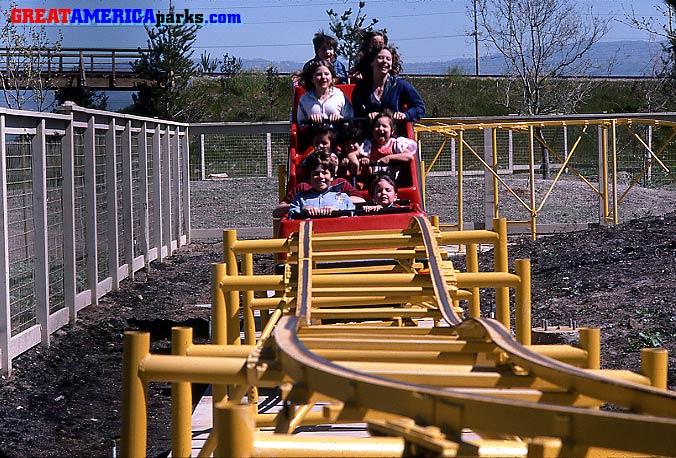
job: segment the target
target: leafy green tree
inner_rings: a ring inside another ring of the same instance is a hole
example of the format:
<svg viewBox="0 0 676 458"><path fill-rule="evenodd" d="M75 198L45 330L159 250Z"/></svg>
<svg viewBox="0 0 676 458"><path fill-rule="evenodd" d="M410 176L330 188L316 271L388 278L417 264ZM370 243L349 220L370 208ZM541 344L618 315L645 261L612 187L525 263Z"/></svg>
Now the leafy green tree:
<svg viewBox="0 0 676 458"><path fill-rule="evenodd" d="M366 15L363 11L365 5L365 1L360 1L354 18L352 8L349 8L339 15L332 9L326 10L330 20L329 27L331 31L335 36L338 41L337 55L343 56L347 61L347 69L352 68L354 62L353 60L362 42L363 33L373 30L373 26L379 22L377 18L373 18L366 22Z"/></svg>
<svg viewBox="0 0 676 458"><path fill-rule="evenodd" d="M26 103L33 102L38 111L44 111L49 109L51 104L47 103L49 93L54 87L51 75L47 74L48 64L52 58L50 54L61 51L62 34L59 30L57 38L53 40L48 37L45 26L39 26L23 24L19 25L11 21L11 11L18 6L15 2L10 2L7 8L2 8L3 23L0 32L0 43L4 47L13 51L2 59L6 60L4 68L0 73L0 84L7 107L17 109L23 109Z"/></svg>
<svg viewBox="0 0 676 458"><path fill-rule="evenodd" d="M194 51L192 48L201 25L177 24L168 25L164 24L160 26L145 26L148 36L147 49L143 50L139 48L140 58L132 64L133 71L153 82L144 84L140 88L138 94L133 95L134 104L131 109L133 113L149 116L158 116L165 119L173 119L186 120L191 109L191 101L181 96L190 83L192 77L197 74L197 67L192 57ZM174 8L170 5L169 14L174 14Z"/></svg>

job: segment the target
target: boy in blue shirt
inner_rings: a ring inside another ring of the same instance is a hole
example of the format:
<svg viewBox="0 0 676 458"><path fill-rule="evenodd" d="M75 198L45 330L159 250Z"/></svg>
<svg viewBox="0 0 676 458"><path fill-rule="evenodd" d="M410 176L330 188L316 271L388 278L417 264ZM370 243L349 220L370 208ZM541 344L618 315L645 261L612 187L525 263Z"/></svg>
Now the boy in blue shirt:
<svg viewBox="0 0 676 458"><path fill-rule="evenodd" d="M331 185L336 173L336 163L332 156L332 151L325 149L320 149L313 152L306 160L306 169L309 173L311 189L296 194L291 202L288 213L289 219L298 219L306 217L325 216L330 216L334 210L353 210L355 207L349 196L342 192L342 183L333 186Z"/></svg>
<svg viewBox="0 0 676 458"><path fill-rule="evenodd" d="M304 72L311 62L316 59L324 60L331 63L333 66L337 77L335 82L338 84L348 84L348 78L347 71L344 64L341 61L337 60L336 51L338 44L337 40L334 37L327 35L322 31L316 33L313 39L313 44L315 52L315 57L304 64L303 70Z"/></svg>

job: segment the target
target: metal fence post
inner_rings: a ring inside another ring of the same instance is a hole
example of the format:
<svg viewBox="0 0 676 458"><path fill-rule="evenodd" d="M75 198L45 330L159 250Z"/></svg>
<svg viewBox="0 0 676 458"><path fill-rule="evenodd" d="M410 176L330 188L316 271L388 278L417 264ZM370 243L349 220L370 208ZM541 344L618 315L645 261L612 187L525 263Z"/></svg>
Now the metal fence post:
<svg viewBox="0 0 676 458"><path fill-rule="evenodd" d="M484 182L484 217L485 227L489 229L492 228L493 220L495 217L494 209L496 204L494 194L495 181L487 166L484 170L483 178ZM484 161L488 164L493 164L493 128L487 128L483 130Z"/></svg>
<svg viewBox="0 0 676 458"><path fill-rule="evenodd" d="M36 304L36 316L37 322L40 326L41 342L43 346L48 347L51 330L49 324L49 269L47 211L46 141L45 136L45 118L38 122L35 135L31 142L32 176L32 197L34 233L33 237L34 259L33 269L34 273L34 284Z"/></svg>

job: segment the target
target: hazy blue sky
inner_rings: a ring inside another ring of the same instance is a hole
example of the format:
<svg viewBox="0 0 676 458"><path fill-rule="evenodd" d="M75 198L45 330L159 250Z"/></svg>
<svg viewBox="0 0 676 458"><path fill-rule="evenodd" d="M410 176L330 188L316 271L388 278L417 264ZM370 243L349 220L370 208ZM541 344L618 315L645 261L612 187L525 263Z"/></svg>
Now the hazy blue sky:
<svg viewBox="0 0 676 458"><path fill-rule="evenodd" d="M316 31L323 28L328 31L327 8L340 12L350 7L356 9L358 2L333 0L240 0L234 1L174 0L176 9L188 8L195 13L240 13L243 23L236 25L206 25L198 33L195 56L206 50L214 57L220 57L225 53L244 58L262 58L272 60L288 60L302 62L313 55L311 38ZM368 16L380 19L379 28L386 28L391 41L397 45L406 62L432 61L474 56L473 40L468 35L473 23L465 8L472 4L472 0L367 0L365 11ZM147 35L142 25L89 26L61 26L64 47L132 47L145 46ZM16 0L20 8L138 8L167 9L168 0L108 1L98 0ZM657 0L593 0L594 9L597 13L621 19L634 8L637 14L660 16L654 7L665 4ZM635 30L614 20L611 31L603 40L610 41L629 39L650 39L647 33ZM6 9L10 2L2 0L0 6Z"/></svg>

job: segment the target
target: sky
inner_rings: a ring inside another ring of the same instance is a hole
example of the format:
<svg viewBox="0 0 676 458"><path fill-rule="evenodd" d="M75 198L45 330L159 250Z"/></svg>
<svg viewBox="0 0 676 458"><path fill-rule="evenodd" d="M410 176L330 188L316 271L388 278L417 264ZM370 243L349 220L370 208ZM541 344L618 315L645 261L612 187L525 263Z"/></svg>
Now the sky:
<svg viewBox="0 0 676 458"><path fill-rule="evenodd" d="M195 45L195 58L205 51L213 57L222 57L225 53L246 59L262 58L267 60L304 62L314 55L311 41L313 34L322 28L329 33L328 8L342 14L347 8L358 9L358 1L322 0L243 0L225 1L203 0L173 0L177 11L188 7L191 13L236 13L241 16L242 24L209 24L200 29ZM378 28L386 28L391 42L397 46L405 62L447 61L456 58L474 58L474 44L472 36L473 20L468 12L473 0L366 0L365 12L368 18L379 18ZM59 28L63 35L62 47L79 47L134 48L146 46L147 35L143 25L98 25L76 26L48 26L49 33L55 35ZM661 0L596 0L589 2L597 13L613 19L610 31L602 41L633 40L651 40L647 32L636 30L620 22L633 8L638 16L660 16L655 7L665 5ZM154 10L167 10L168 0L109 1L105 0L15 0L19 8L150 8ZM10 1L0 0L0 8L7 9ZM488 51L482 48L482 55Z"/></svg>

